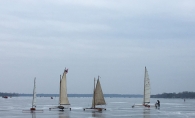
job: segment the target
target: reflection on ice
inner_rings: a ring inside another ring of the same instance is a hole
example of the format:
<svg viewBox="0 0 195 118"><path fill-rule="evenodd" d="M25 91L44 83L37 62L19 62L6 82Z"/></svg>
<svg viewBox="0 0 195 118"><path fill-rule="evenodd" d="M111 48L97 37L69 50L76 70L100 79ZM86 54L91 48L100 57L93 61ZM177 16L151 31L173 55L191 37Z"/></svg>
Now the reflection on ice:
<svg viewBox="0 0 195 118"><path fill-rule="evenodd" d="M150 118L150 109L143 109L143 118Z"/></svg>
<svg viewBox="0 0 195 118"><path fill-rule="evenodd" d="M99 118L105 118L104 113L102 112L96 111L92 111L92 117Z"/></svg>
<svg viewBox="0 0 195 118"><path fill-rule="evenodd" d="M32 114L32 118L36 118L36 113L30 113Z"/></svg>
<svg viewBox="0 0 195 118"><path fill-rule="evenodd" d="M33 99L30 97L22 97L14 98L13 96L13 98L5 101L4 99L0 99L0 118L37 118L50 118L48 117L57 118L195 118L194 108L195 104L195 103L194 99L190 100L189 98L186 103L182 102L182 104L180 99L160 99L161 103L161 108L159 109L138 107L133 109L131 106L134 101L139 101L142 99L136 98L110 98L107 100L108 102L106 106L107 110L103 112L85 111L84 113L83 108L88 105L89 101L91 101L91 98L70 98L71 103L74 103L71 105L72 109L71 111L67 110L61 111L57 110L49 111L49 106L56 105L58 101L58 100L54 101L49 98L45 97L38 98L37 103L39 107L36 109L44 109L44 112L40 113L40 112L31 113L29 109L31 106L31 104L27 104ZM157 100L155 99L151 99L151 102L155 102ZM26 108L27 112L22 112L22 110L25 110Z"/></svg>
<svg viewBox="0 0 195 118"><path fill-rule="evenodd" d="M60 116L57 118L69 118L69 112L63 111L59 111L58 115Z"/></svg>

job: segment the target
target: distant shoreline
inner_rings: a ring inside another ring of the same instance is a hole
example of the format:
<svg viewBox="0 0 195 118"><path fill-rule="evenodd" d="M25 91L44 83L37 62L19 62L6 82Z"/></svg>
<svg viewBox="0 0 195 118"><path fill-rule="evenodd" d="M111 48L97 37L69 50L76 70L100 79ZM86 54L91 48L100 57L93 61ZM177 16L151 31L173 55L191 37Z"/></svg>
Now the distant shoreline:
<svg viewBox="0 0 195 118"><path fill-rule="evenodd" d="M185 91L184 92L174 93L164 93L155 95L151 95L151 98L179 98L184 99L188 98L191 99L195 99L195 92L191 92Z"/></svg>
<svg viewBox="0 0 195 118"><path fill-rule="evenodd" d="M137 95L131 94L133 95L129 94L104 94L104 97L125 97L129 98L133 97L134 98L139 98L144 96L142 95ZM68 94L68 97L93 97L93 94ZM58 94L37 94L40 96L50 97L52 95L57 97L60 95Z"/></svg>
<svg viewBox="0 0 195 118"><path fill-rule="evenodd" d="M139 98L143 97L143 95L135 94L104 94L104 97L112 97L110 98L115 97L121 97L132 98L130 97L135 98ZM94 95L92 94L68 94L68 97L91 97ZM37 97L59 97L59 94L37 94ZM18 97L23 96L23 97L28 96L32 96L32 94L19 94Z"/></svg>
<svg viewBox="0 0 195 118"><path fill-rule="evenodd" d="M151 98L176 98L187 99L185 98L195 99L195 92L191 92L185 91L184 92L174 93L165 93L153 95L151 95ZM104 97L111 97L109 98L116 97L131 98L143 98L143 95L137 94L104 94ZM0 96L17 97L33 96L32 95L32 94L11 93L4 93L0 92ZM68 94L68 97L92 97L93 94ZM59 94L46 94L40 93L42 94L37 94L37 97L59 97Z"/></svg>
<svg viewBox="0 0 195 118"><path fill-rule="evenodd" d="M143 95L137 94L104 94L104 97L121 97L132 98L130 97L135 98L139 98L143 97ZM17 93L11 94L12 93L1 95L1 94L0 92L0 96L6 96L19 97L32 96L32 94L15 94ZM68 94L68 97L91 97L94 95L92 94ZM37 94L37 97L59 97L59 94Z"/></svg>

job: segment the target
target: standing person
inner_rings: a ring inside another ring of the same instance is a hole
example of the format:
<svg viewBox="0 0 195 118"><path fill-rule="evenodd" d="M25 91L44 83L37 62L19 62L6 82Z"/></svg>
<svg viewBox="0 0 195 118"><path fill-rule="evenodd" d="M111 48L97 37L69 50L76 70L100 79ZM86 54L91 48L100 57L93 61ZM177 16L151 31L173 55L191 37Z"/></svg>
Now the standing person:
<svg viewBox="0 0 195 118"><path fill-rule="evenodd" d="M156 108L160 108L160 101L158 99L155 105Z"/></svg>
<svg viewBox="0 0 195 118"><path fill-rule="evenodd" d="M158 100L157 99L158 107L160 107L160 101Z"/></svg>

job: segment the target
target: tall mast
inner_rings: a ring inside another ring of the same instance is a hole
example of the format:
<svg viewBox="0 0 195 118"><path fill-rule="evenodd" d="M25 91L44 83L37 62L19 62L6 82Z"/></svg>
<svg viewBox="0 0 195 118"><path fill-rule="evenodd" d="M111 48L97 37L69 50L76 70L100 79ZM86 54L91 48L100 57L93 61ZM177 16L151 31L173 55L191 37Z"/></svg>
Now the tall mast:
<svg viewBox="0 0 195 118"><path fill-rule="evenodd" d="M33 109L36 105L35 106L36 98L36 76L34 79L34 85L33 92L33 96L32 107Z"/></svg>
<svg viewBox="0 0 195 118"><path fill-rule="evenodd" d="M145 67L144 80L144 98L143 103L145 106L145 90L146 78L146 67Z"/></svg>
<svg viewBox="0 0 195 118"><path fill-rule="evenodd" d="M94 97L93 95L94 101L93 100L94 104L93 102L94 106L93 106L95 109L95 77L94 79Z"/></svg>
<svg viewBox="0 0 195 118"><path fill-rule="evenodd" d="M59 95L59 105L61 101L61 74L60 77L60 82Z"/></svg>

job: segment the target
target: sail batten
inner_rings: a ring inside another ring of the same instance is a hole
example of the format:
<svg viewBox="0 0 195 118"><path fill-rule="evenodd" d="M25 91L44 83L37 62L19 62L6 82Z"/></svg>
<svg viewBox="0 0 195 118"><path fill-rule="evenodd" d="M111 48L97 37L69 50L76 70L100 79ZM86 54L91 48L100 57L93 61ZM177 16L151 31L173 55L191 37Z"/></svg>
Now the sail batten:
<svg viewBox="0 0 195 118"><path fill-rule="evenodd" d="M144 93L143 104L148 103L150 103L150 93L151 95L150 90L150 81L147 69L146 68L145 66L145 70L144 81Z"/></svg>
<svg viewBox="0 0 195 118"><path fill-rule="evenodd" d="M101 85L99 80L99 76L96 84L96 87L94 89L94 93L92 103L92 108L95 108L95 105L105 105L106 104L102 90Z"/></svg>
<svg viewBox="0 0 195 118"><path fill-rule="evenodd" d="M65 69L61 79L60 80L60 90L59 103L61 105L70 105L67 95L67 91L66 78L67 70Z"/></svg>

